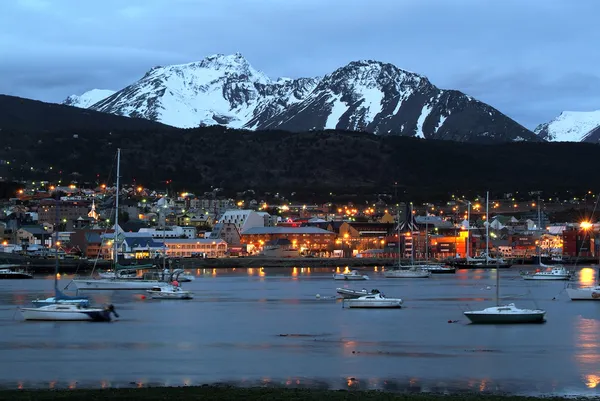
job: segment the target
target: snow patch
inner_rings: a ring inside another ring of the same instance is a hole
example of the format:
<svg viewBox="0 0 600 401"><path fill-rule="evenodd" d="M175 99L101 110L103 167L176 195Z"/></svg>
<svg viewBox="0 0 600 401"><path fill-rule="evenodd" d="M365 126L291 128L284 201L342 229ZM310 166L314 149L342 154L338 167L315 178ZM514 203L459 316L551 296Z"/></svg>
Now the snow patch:
<svg viewBox="0 0 600 401"><path fill-rule="evenodd" d="M116 91L103 89L93 89L86 92L81 95L71 95L61 103L68 105L81 108L87 108L100 101L116 93Z"/></svg>
<svg viewBox="0 0 600 401"><path fill-rule="evenodd" d="M335 129L340 119L344 113L348 110L348 106L343 102L342 102L338 96L331 102L331 109L330 113L328 117L324 129Z"/></svg>
<svg viewBox="0 0 600 401"><path fill-rule="evenodd" d="M440 119L437 125L434 130L434 134L435 132L436 134L446 120L447 118L446 116L440 115Z"/></svg>
<svg viewBox="0 0 600 401"><path fill-rule="evenodd" d="M421 113L417 121L416 133L415 137L425 139L425 136L423 130L423 125L426 119L429 115L432 110L432 108L430 105L426 104L422 109Z"/></svg>

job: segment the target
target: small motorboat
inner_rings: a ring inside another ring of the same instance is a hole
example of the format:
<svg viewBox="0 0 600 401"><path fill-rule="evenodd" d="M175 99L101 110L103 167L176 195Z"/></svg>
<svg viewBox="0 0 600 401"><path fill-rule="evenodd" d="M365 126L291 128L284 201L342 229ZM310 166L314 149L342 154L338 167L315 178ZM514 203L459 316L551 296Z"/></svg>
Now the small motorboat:
<svg viewBox="0 0 600 401"><path fill-rule="evenodd" d="M339 295L344 299L353 299L358 298L362 296L368 295L375 294L379 293L379 290L373 288L370 292L366 289L356 290L344 288L337 288L336 290Z"/></svg>
<svg viewBox="0 0 600 401"><path fill-rule="evenodd" d="M194 294L190 291L186 291L182 289L176 280L171 284L159 286L156 286L149 290L147 292L152 299L192 299Z"/></svg>
<svg viewBox="0 0 600 401"><path fill-rule="evenodd" d="M386 298L382 293L373 294L362 296L356 299L343 299L343 307L354 308L401 308L402 306L403 300L398 298Z"/></svg>
<svg viewBox="0 0 600 401"><path fill-rule="evenodd" d="M346 273L337 273L333 275L333 279L336 280L367 280L370 278L366 275L361 275L358 271L354 270L350 271L352 272Z"/></svg>
<svg viewBox="0 0 600 401"><path fill-rule="evenodd" d="M545 321L545 311L538 309L521 309L516 307L514 303L511 303L507 305L500 305L477 311L467 311L463 313L472 323L481 324L505 324L528 323L541 323Z"/></svg>
<svg viewBox="0 0 600 401"><path fill-rule="evenodd" d="M600 301L600 284L592 287L574 288L566 288L566 292L571 300L589 300Z"/></svg>
<svg viewBox="0 0 600 401"><path fill-rule="evenodd" d="M523 275L523 279L528 280L570 280L572 276L572 273L568 271L565 267L561 266L555 266L543 271L537 271L533 273L528 273Z"/></svg>
<svg viewBox="0 0 600 401"><path fill-rule="evenodd" d="M120 316L116 313L113 305L108 305L105 307L87 307L79 305L69 304L61 304L57 303L36 308L21 308L20 310L25 320L30 321L80 321L107 322L111 321L111 313L117 318Z"/></svg>
<svg viewBox="0 0 600 401"><path fill-rule="evenodd" d="M429 278L432 273L419 267L413 266L407 266L403 268L396 267L391 270L384 271L384 277L389 278Z"/></svg>
<svg viewBox="0 0 600 401"><path fill-rule="evenodd" d="M86 297L69 297L68 299L64 299L52 297L49 298L32 300L32 302L35 307L39 307L57 304L63 305L67 304L74 305L79 305L83 307L89 307L90 305L89 299Z"/></svg>
<svg viewBox="0 0 600 401"><path fill-rule="evenodd" d="M0 268L0 279L32 279L33 275L22 270L13 270L11 269L20 265L4 265L4 268Z"/></svg>
<svg viewBox="0 0 600 401"><path fill-rule="evenodd" d="M138 277L137 272L137 270L133 269L125 269L123 270L119 270L117 274L115 271L110 271L98 272L98 276L102 279L113 279L117 278L124 279L135 279L137 278L142 279L142 277Z"/></svg>

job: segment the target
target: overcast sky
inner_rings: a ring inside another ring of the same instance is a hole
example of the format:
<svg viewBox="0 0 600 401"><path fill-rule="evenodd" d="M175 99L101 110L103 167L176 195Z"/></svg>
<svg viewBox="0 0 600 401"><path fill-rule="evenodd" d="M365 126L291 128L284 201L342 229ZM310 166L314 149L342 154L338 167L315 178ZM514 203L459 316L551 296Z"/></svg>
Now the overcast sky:
<svg viewBox="0 0 600 401"><path fill-rule="evenodd" d="M563 110L600 110L600 29L597 19L600 14L600 0L0 0L0 93L56 102L94 88L119 89L138 79L152 66L197 61L211 54L241 52L255 68L274 78L324 75L353 60L372 59L393 63L399 67L425 75L438 87L460 90L492 105L529 128L553 118Z"/></svg>

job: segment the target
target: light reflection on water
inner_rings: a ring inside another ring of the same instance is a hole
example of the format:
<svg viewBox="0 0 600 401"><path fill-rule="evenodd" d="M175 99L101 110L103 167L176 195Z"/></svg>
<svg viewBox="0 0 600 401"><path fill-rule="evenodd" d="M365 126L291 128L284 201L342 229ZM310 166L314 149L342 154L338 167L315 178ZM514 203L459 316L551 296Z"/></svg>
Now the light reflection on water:
<svg viewBox="0 0 600 401"><path fill-rule="evenodd" d="M570 302L564 291L564 282L529 282L522 280L516 270L501 271L501 294L522 307L538 306L547 310L547 324L532 326L470 326L462 314L466 307L487 307L493 303L495 279L494 270L459 271L454 275L435 275L424 281L385 280L375 267L360 269L370 275L369 288L377 288L388 296L404 298L406 308L399 310L344 310L334 299L336 287L363 288L366 282L342 283L333 281L330 274L343 268L276 268L196 269L197 279L182 286L195 292L196 298L188 302L153 301L132 293L90 293L95 303L114 303L123 318L112 324L46 323L21 322L15 306L39 297L51 296L51 281L45 278L8 283L0 281L1 371L0 386L49 388L172 385L195 385L218 382L229 382L237 385L377 389L395 391L455 391L541 393L574 393L597 394L600 380L600 327L597 304L593 302ZM595 280L595 270L582 268L576 280L581 283ZM72 277L63 275L59 280L62 288Z"/></svg>
<svg viewBox="0 0 600 401"><path fill-rule="evenodd" d="M595 284L596 282L596 270L592 268L588 267L584 268L582 268L579 273L579 278L578 283L582 286L591 286Z"/></svg>

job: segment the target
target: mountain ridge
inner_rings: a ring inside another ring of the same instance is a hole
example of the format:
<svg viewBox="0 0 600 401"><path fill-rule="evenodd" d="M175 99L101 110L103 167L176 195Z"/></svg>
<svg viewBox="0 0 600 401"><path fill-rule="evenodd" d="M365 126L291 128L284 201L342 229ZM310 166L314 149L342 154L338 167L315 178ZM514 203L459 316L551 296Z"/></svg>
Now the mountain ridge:
<svg viewBox="0 0 600 401"><path fill-rule="evenodd" d="M600 126L600 109L593 111L563 111L555 118L547 123L543 123L537 126L534 131L538 136L549 141L568 142L594 142L595 137L590 134Z"/></svg>
<svg viewBox="0 0 600 401"><path fill-rule="evenodd" d="M183 128L216 125L253 130L278 129L295 132L328 129L370 132L374 134L412 136L424 139L443 139L467 142L543 141L543 139L492 107L458 91L439 89L424 76L398 68L392 64L373 60L354 61L322 77L272 80L259 70L254 69L239 52L232 55L215 54L197 62L151 68L137 81L89 106L90 109L119 115L140 117Z"/></svg>

